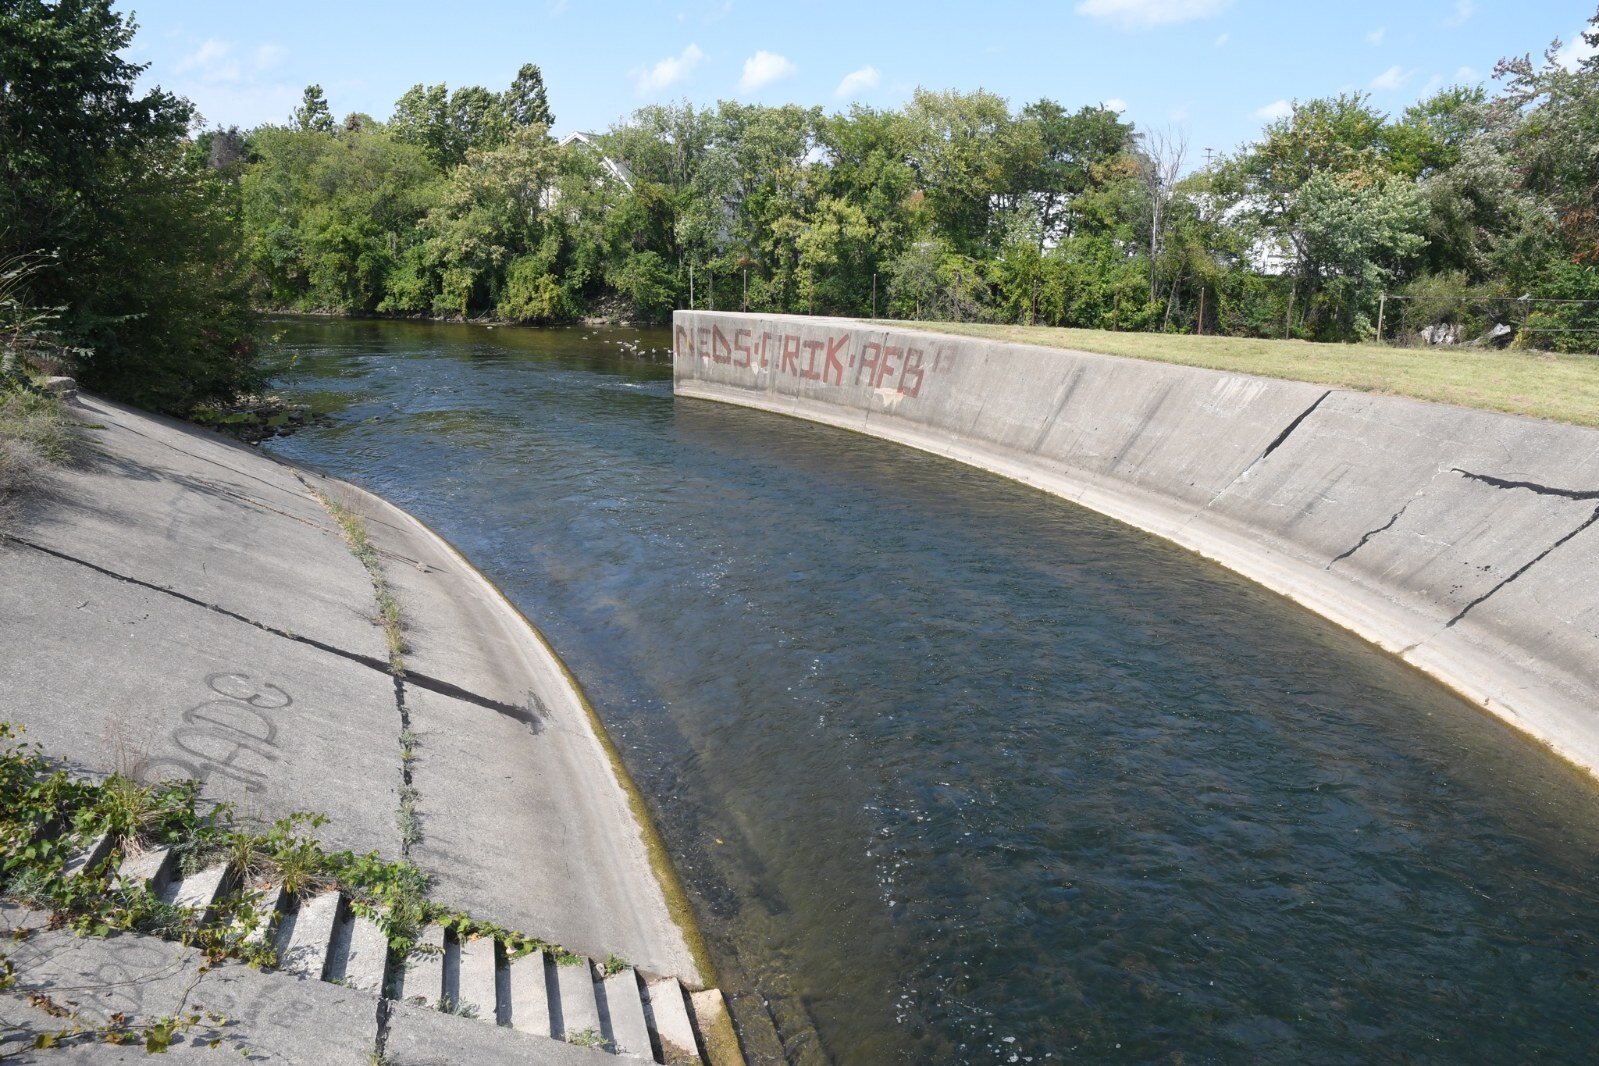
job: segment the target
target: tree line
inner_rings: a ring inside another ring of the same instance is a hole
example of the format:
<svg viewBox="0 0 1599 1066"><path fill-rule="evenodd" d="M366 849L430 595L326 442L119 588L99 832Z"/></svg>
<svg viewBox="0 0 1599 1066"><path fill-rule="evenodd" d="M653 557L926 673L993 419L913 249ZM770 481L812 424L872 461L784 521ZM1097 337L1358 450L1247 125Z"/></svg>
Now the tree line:
<svg viewBox="0 0 1599 1066"><path fill-rule="evenodd" d="M86 380L169 408L250 385L249 307L553 322L593 315L659 321L681 306L1354 341L1373 337L1381 314L1390 338L1441 325L1465 335L1508 320L1537 348L1599 349L1599 280L1599 56L1567 68L1556 52L1501 61L1492 86L1451 86L1392 116L1358 92L1295 103L1252 143L1198 166L1178 135L1140 129L1111 109L1039 100L1017 108L992 92L919 90L900 108L677 104L645 107L606 130L558 143L540 70L530 63L504 89L415 85L384 121L359 113L338 120L316 85L284 124L191 133L192 107L159 91L133 96L138 68L117 57L133 30L104 0L19 0L0 15L1 256L45 255L35 288L43 301L63 307L62 330L92 353ZM157 385L125 377L146 363L203 368L191 381ZM1585 36L1599 44L1599 11Z"/></svg>

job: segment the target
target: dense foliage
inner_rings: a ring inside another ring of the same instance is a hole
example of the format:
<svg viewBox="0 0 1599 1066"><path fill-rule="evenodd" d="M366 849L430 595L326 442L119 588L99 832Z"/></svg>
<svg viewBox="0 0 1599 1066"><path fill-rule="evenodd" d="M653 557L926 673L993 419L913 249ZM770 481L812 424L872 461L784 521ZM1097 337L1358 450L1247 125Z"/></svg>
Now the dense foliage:
<svg viewBox="0 0 1599 1066"><path fill-rule="evenodd" d="M243 182L248 251L260 303L291 308L545 321L599 313L661 319L675 306L1014 321L1086 327L1352 339L1372 336L1385 292L1390 336L1440 322L1474 329L1507 320L1539 347L1592 347L1599 339L1599 305L1536 303L1519 296L1599 300L1599 61L1565 70L1552 49L1541 64L1524 57L1500 64L1497 96L1480 87L1450 87L1393 118L1358 93L1296 104L1252 145L1190 172L1180 142L1139 131L1110 110L1038 101L1016 110L990 92L919 92L898 111L855 107L847 113L732 103L646 107L605 133L553 142L536 67L505 92L419 85L404 94L387 124L357 114L335 125L314 86L295 124L251 133Z"/></svg>
<svg viewBox="0 0 1599 1066"><path fill-rule="evenodd" d="M138 96L134 83L144 68L120 58L135 30L106 0L15 0L0 6L0 264L28 264L27 281L10 306L18 310L0 325L17 330L16 319L53 308L52 327L74 351L84 383L96 390L163 410L184 412L203 400L225 399L256 384L236 181L214 167L187 134L194 115L191 105L157 89Z"/></svg>

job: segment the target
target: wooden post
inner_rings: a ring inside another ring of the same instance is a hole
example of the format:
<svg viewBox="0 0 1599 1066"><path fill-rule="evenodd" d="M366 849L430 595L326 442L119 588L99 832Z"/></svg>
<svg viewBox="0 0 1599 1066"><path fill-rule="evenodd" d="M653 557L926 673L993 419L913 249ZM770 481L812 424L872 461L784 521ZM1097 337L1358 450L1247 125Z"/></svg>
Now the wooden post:
<svg viewBox="0 0 1599 1066"><path fill-rule="evenodd" d="M689 307L692 311L695 307L694 272L694 267L691 262L689 270L690 294Z"/></svg>
<svg viewBox="0 0 1599 1066"><path fill-rule="evenodd" d="M1204 314L1206 298L1206 288L1202 285L1197 329L1198 335L1203 335L1204 319Z"/></svg>
<svg viewBox="0 0 1599 1066"><path fill-rule="evenodd" d="M1287 310L1285 317L1285 328L1284 339L1288 339L1291 332L1292 310L1296 291L1294 287L1291 287Z"/></svg>
<svg viewBox="0 0 1599 1066"><path fill-rule="evenodd" d="M874 272L872 280L872 313L871 317L875 319L877 315L877 289L878 273Z"/></svg>
<svg viewBox="0 0 1599 1066"><path fill-rule="evenodd" d="M1379 311L1379 316L1377 324L1377 339L1378 343L1382 343L1383 339L1383 330L1385 313L1386 291L1380 294Z"/></svg>
<svg viewBox="0 0 1599 1066"><path fill-rule="evenodd" d="M743 270L742 310L746 314L748 311L748 298L747 294L748 284L748 269L746 266Z"/></svg>

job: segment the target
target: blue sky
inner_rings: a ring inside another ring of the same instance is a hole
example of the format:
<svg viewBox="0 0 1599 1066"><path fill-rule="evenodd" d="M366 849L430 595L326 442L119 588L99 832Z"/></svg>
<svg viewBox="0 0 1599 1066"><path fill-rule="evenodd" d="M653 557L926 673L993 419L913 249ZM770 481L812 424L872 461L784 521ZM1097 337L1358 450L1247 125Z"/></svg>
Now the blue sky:
<svg viewBox="0 0 1599 1066"><path fill-rule="evenodd" d="M415 82L506 86L524 61L541 65L560 131L604 128L643 104L684 99L703 104L721 99L845 107L851 102L896 107L919 85L937 89L989 89L1020 105L1045 96L1070 107L1104 102L1143 127L1186 134L1190 166L1203 161L1204 148L1227 151L1255 138L1266 120L1290 102L1350 90L1367 91L1376 105L1393 113L1447 83L1485 81L1500 56L1542 51L1556 36L1567 42L1566 61L1584 53L1578 33L1595 13L1596 0L1355 0L1326 4L1281 0L1070 0L1052 3L1001 0L957 4L800 0L781 5L743 0L685 0L669 3L611 3L574 0L502 0L218 3L213 0L144 0L117 6L136 13L140 30L129 55L152 66L145 79L192 99L211 124L246 126L286 119L307 82L322 83L337 116L356 110L387 118L395 99Z"/></svg>

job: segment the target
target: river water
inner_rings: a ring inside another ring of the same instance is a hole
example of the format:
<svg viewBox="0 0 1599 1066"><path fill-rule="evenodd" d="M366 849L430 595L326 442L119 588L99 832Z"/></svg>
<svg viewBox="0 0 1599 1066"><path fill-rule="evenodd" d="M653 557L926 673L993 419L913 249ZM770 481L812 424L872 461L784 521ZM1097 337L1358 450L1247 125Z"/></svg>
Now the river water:
<svg viewBox="0 0 1599 1066"><path fill-rule="evenodd" d="M1584 777L1407 667L1294 605L1175 547L1038 492L893 444L766 414L672 396L669 366L638 361L628 346L665 348L667 333L593 329L519 330L399 322L274 321L286 392L330 412L330 421L267 447L378 491L441 531L538 623L588 691L653 807L746 1032L776 1029L791 1060L851 1063L1126 1061L1588 1061L1599 1041L1599 796ZM756 1057L776 1055L776 1042L752 1036Z"/></svg>

